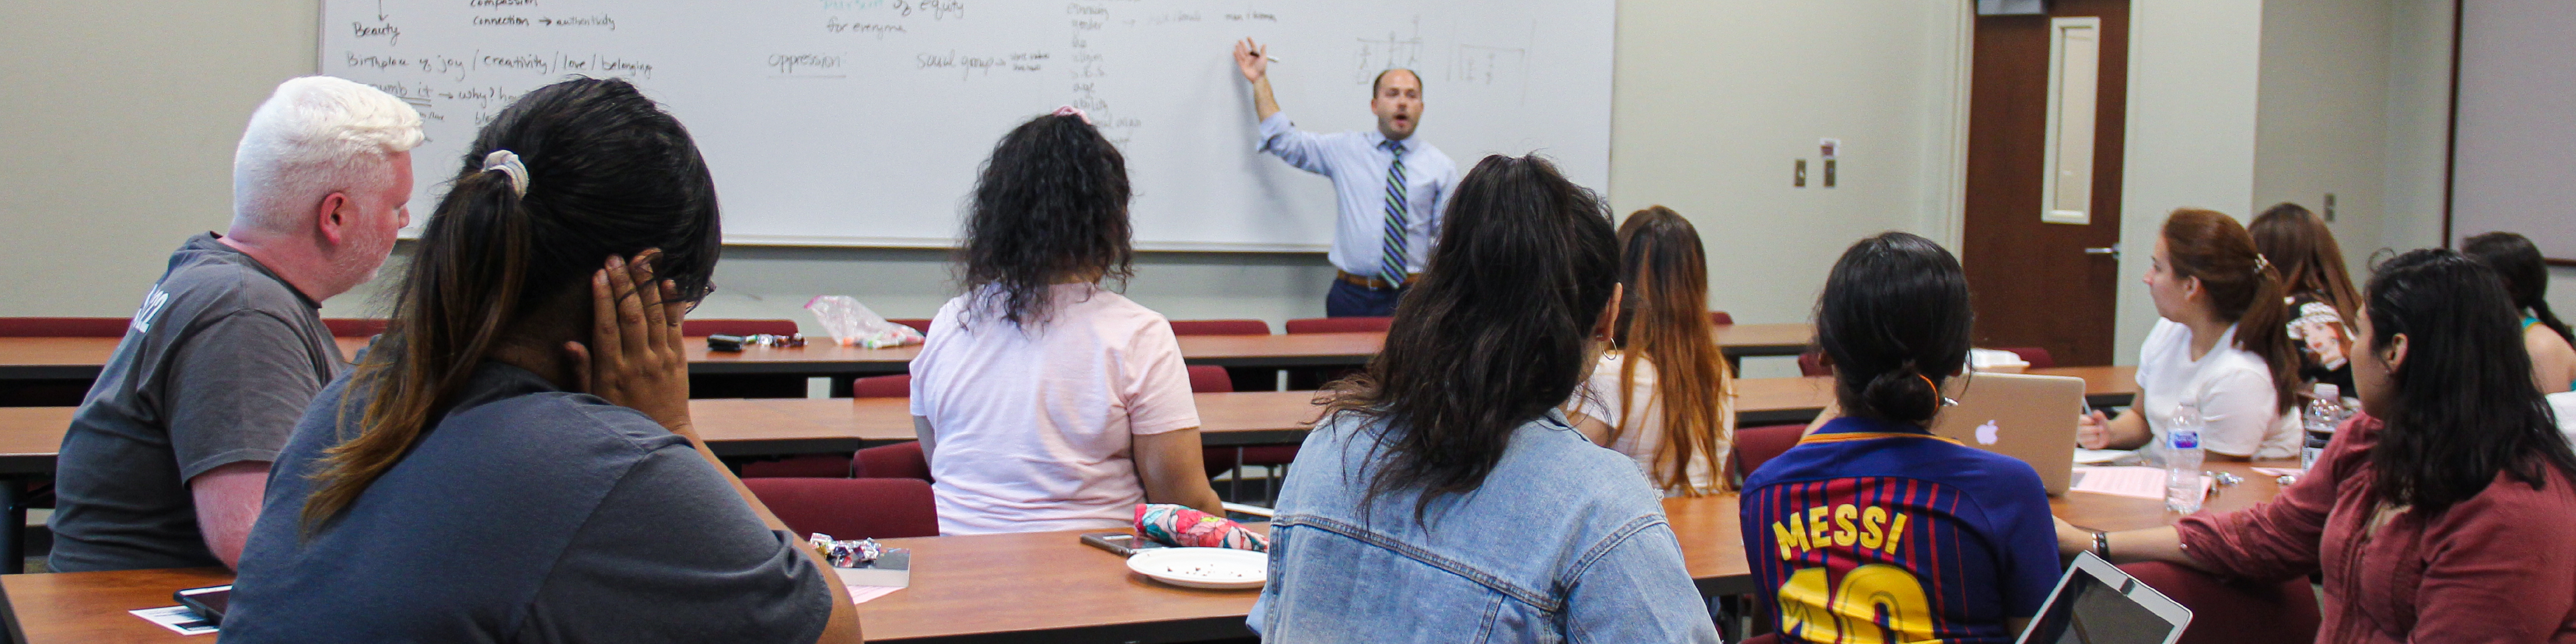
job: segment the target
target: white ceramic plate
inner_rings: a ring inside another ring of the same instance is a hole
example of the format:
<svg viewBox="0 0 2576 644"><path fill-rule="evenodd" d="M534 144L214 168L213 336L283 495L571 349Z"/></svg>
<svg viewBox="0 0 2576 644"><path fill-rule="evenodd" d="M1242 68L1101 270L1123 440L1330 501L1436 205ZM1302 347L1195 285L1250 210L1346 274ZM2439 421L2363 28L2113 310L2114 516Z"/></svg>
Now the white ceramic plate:
<svg viewBox="0 0 2576 644"><path fill-rule="evenodd" d="M1266 553L1225 548L1188 547L1144 550L1126 560L1129 570L1163 582L1184 587L1219 589L1240 589L1259 588L1265 584L1267 571L1267 557Z"/></svg>

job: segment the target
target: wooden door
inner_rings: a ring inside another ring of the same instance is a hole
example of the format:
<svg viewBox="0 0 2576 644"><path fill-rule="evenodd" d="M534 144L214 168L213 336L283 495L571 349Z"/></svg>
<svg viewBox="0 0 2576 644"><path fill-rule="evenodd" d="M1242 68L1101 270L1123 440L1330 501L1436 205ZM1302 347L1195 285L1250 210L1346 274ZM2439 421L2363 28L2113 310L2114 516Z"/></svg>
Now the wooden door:
<svg viewBox="0 0 2576 644"><path fill-rule="evenodd" d="M1978 347L2044 347L2060 365L2108 365L2114 357L2114 314L2119 268L2114 250L2119 239L2129 0L2054 0L2049 15L1977 16L1975 24L1962 260L1976 300ZM2080 75L2068 75L2067 67L2093 71L2093 110L2061 110L2055 101L2080 100L2081 92L2056 91L2065 83L2080 82ZM2087 112L2092 120L2089 168L2079 164L2081 139L2051 136L2051 129L2077 133ZM2051 181L2051 177L2081 177L2089 169L2089 181ZM2088 49L2091 62L2064 54ZM2084 222L2052 224L2043 217ZM2152 249L2117 249L2142 254Z"/></svg>

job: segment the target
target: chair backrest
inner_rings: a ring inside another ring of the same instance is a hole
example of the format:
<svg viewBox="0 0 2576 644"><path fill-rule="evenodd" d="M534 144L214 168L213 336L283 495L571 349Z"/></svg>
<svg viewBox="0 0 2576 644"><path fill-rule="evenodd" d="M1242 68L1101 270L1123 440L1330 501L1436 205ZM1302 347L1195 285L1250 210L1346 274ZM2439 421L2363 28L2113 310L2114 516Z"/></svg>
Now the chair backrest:
<svg viewBox="0 0 2576 644"><path fill-rule="evenodd" d="M1223 320L1178 320L1170 321L1170 325L1175 335L1185 336L1206 335L1270 335L1271 331L1265 321L1254 319L1225 319Z"/></svg>
<svg viewBox="0 0 2576 644"><path fill-rule="evenodd" d="M0 317L0 337L122 337L131 323L131 318L82 317Z"/></svg>
<svg viewBox="0 0 2576 644"><path fill-rule="evenodd" d="M1711 311L1709 315L1712 324L1721 326L1735 324L1731 314L1723 311Z"/></svg>
<svg viewBox="0 0 2576 644"><path fill-rule="evenodd" d="M773 477L778 478L852 478L853 458L847 455L825 454L792 456L772 461L755 461L743 463L738 471L741 478Z"/></svg>
<svg viewBox="0 0 2576 644"><path fill-rule="evenodd" d="M1824 361L1824 354L1818 351L1811 351L1798 355L1797 362L1802 376L1812 377L1832 375L1832 370Z"/></svg>
<svg viewBox="0 0 2576 644"><path fill-rule="evenodd" d="M935 501L929 482L907 478L754 478L741 481L799 538L820 532L837 539L886 538L938 536L939 530Z"/></svg>
<svg viewBox="0 0 2576 644"><path fill-rule="evenodd" d="M1795 446L1805 429L1803 424L1739 428L1735 431L1732 458L1738 474L1747 478L1763 464Z"/></svg>
<svg viewBox="0 0 2576 644"><path fill-rule="evenodd" d="M1386 332L1391 324L1391 317L1337 317L1335 318L1317 318L1289 320L1285 324L1287 334L1319 333L1376 332Z"/></svg>
<svg viewBox="0 0 2576 644"><path fill-rule="evenodd" d="M2028 368L2033 369L2052 368L2056 366L2051 354L2044 347L2006 347L1997 349L2016 354L2019 358L2028 363Z"/></svg>
<svg viewBox="0 0 2576 644"><path fill-rule="evenodd" d="M1235 391L1230 375L1223 367L1210 365L1187 366L1192 393L1226 393Z"/></svg>
<svg viewBox="0 0 2576 644"><path fill-rule="evenodd" d="M372 318L334 318L322 320L334 337L351 338L365 338L382 334L388 328L389 320Z"/></svg>
<svg viewBox="0 0 2576 644"><path fill-rule="evenodd" d="M851 475L858 478L906 478L935 483L926 460L926 456L918 442L904 442L858 450L855 454Z"/></svg>
<svg viewBox="0 0 2576 644"><path fill-rule="evenodd" d="M2314 642L2322 620L2311 584L2305 576L2270 584L2226 583L2206 573L2162 561L2119 565L2122 571L2191 611L2191 620L2177 642L2181 644L2211 644L2223 642Z"/></svg>
<svg viewBox="0 0 2576 644"><path fill-rule="evenodd" d="M799 333L796 321L784 319L691 319L684 321L683 336L700 337L712 335L728 335L743 336L759 334L786 335Z"/></svg>
<svg viewBox="0 0 2576 644"><path fill-rule="evenodd" d="M900 398L909 397L909 388L912 376L905 374L900 375L876 376L855 379L852 384L852 394L854 398Z"/></svg>
<svg viewBox="0 0 2576 644"><path fill-rule="evenodd" d="M911 327L922 333L926 334L930 332L930 328L932 323L931 319L924 319L906 318L904 319L888 319L889 322Z"/></svg>

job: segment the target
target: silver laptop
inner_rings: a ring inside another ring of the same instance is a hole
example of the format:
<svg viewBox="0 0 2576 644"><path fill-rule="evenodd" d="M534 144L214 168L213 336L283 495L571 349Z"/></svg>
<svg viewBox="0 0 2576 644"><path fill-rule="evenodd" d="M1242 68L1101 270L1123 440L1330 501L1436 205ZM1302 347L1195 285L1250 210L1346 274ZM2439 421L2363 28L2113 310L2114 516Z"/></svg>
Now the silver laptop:
<svg viewBox="0 0 2576 644"><path fill-rule="evenodd" d="M2017 640L2018 644L2172 644L2178 640L2192 618L2189 610L2089 552L2080 554L2063 576L2035 618Z"/></svg>
<svg viewBox="0 0 2576 644"><path fill-rule="evenodd" d="M2035 469L2050 496L2064 495L2070 485L2078 417L2084 410L2085 381L2075 377L1998 373L1975 373L1950 380L1944 387L1945 395L1958 401L1957 405L1943 409L1934 421L1931 432L1962 443L2022 460Z"/></svg>

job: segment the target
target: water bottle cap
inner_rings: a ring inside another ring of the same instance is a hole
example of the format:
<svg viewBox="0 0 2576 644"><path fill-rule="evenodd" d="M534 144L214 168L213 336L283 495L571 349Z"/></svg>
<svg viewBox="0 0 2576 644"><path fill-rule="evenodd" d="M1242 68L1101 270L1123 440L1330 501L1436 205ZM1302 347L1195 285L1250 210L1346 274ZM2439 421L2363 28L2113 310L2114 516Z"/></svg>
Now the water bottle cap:
<svg viewBox="0 0 2576 644"><path fill-rule="evenodd" d="M2340 391L2338 385L2327 383L2319 383L2313 386L2314 395L2320 399L2334 401L2340 401Z"/></svg>

